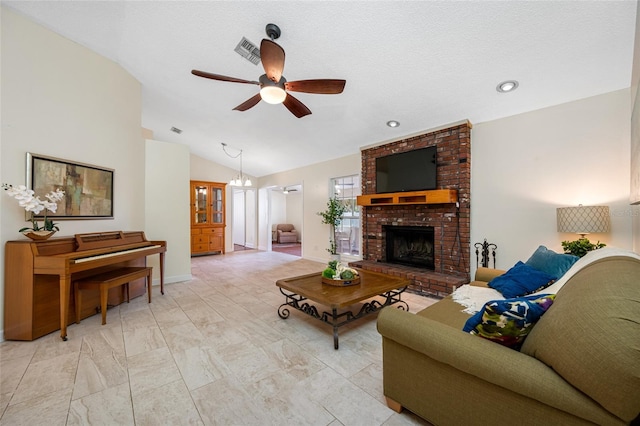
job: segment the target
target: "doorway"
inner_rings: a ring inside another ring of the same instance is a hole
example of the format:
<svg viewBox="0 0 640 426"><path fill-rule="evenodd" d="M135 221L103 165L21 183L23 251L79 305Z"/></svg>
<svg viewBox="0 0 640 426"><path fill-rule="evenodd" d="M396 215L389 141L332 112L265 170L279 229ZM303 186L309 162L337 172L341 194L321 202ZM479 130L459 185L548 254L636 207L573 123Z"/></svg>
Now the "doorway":
<svg viewBox="0 0 640 426"><path fill-rule="evenodd" d="M294 184L281 187L275 187L270 189L270 211L269 211L271 235L271 250L288 254L300 257L302 256L303 224L303 188L302 184ZM297 234L297 241L278 242L276 226L279 224L292 224Z"/></svg>
<svg viewBox="0 0 640 426"><path fill-rule="evenodd" d="M249 250L256 248L256 191L252 188L232 187L232 239L234 251Z"/></svg>

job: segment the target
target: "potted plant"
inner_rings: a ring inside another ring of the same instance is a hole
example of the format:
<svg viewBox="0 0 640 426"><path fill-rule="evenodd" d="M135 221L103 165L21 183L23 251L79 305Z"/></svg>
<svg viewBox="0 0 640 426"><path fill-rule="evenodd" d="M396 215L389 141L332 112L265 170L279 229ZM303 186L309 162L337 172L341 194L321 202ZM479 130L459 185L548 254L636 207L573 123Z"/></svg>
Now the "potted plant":
<svg viewBox="0 0 640 426"><path fill-rule="evenodd" d="M337 256L336 231L337 228L340 224L346 208L344 204L334 196L327 201L327 209L324 211L316 213L322 217L322 223L330 225L330 230L331 234L330 241L330 247L326 250L332 255Z"/></svg>
<svg viewBox="0 0 640 426"><path fill-rule="evenodd" d="M598 242L594 244L590 242L587 238L581 238L573 242L567 241L562 241L562 246L565 254L571 254L580 257L582 257L587 254L587 252L594 250L599 249L606 246L606 244Z"/></svg>
<svg viewBox="0 0 640 426"><path fill-rule="evenodd" d="M59 227L52 220L47 218L47 211L55 213L57 209L57 204L64 196L65 192L58 189L45 195L48 201L41 200L39 196L35 196L35 192L23 185L14 186L9 184L2 184L2 188L6 191L7 195L11 196L18 200L20 206L24 208L26 211L31 213L30 219L33 227L25 227L20 229L19 232L32 239L47 239L57 231L59 231ZM35 216L39 214L44 211L43 226L39 225Z"/></svg>

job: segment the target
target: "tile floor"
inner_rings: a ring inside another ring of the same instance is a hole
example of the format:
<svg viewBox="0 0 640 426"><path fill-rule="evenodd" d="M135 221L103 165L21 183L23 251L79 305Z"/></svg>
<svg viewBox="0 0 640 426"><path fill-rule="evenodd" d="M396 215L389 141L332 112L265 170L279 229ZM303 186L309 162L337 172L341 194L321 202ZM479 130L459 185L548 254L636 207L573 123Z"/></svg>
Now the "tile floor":
<svg viewBox="0 0 640 426"><path fill-rule="evenodd" d="M63 343L56 332L32 342L0 342L0 425L162 425L185 424L245 425L413 425L426 423L405 409L400 415L387 408L382 394L381 339L376 330L374 315L340 329L340 350L334 351L331 327L296 311L286 320L278 318L277 309L285 300L275 285L277 279L322 270L323 264L276 252L245 251L225 255L192 258L192 281L166 285L164 297L155 286L152 304L140 297L109 310L105 327L100 325L100 314L68 327L69 340ZM434 300L406 293L404 297L413 313L431 304Z"/></svg>

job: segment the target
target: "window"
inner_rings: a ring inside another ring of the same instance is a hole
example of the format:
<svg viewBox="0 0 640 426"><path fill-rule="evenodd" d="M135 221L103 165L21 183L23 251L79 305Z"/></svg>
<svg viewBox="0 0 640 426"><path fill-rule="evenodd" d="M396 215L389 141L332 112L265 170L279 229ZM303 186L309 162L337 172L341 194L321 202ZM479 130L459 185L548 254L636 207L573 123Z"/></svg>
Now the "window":
<svg viewBox="0 0 640 426"><path fill-rule="evenodd" d="M360 206L358 206L356 197L361 194L360 175L353 175L336 178L331 179L333 195L341 201L346 208L342 218L341 223L336 230L336 238L337 252L341 254L356 256L360 256L361 252Z"/></svg>

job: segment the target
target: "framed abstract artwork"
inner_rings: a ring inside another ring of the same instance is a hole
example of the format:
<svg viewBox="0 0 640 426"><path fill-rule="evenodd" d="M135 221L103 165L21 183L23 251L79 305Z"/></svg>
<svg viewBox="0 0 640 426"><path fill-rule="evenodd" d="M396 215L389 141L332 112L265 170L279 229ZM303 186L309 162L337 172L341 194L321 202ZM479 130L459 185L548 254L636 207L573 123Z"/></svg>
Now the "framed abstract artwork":
<svg viewBox="0 0 640 426"><path fill-rule="evenodd" d="M65 192L65 196L58 206L56 213L48 213L48 217L54 217L59 220L64 219L113 219L113 206L114 170L107 168L60 159L27 152L27 186L33 190L37 196L59 189Z"/></svg>

